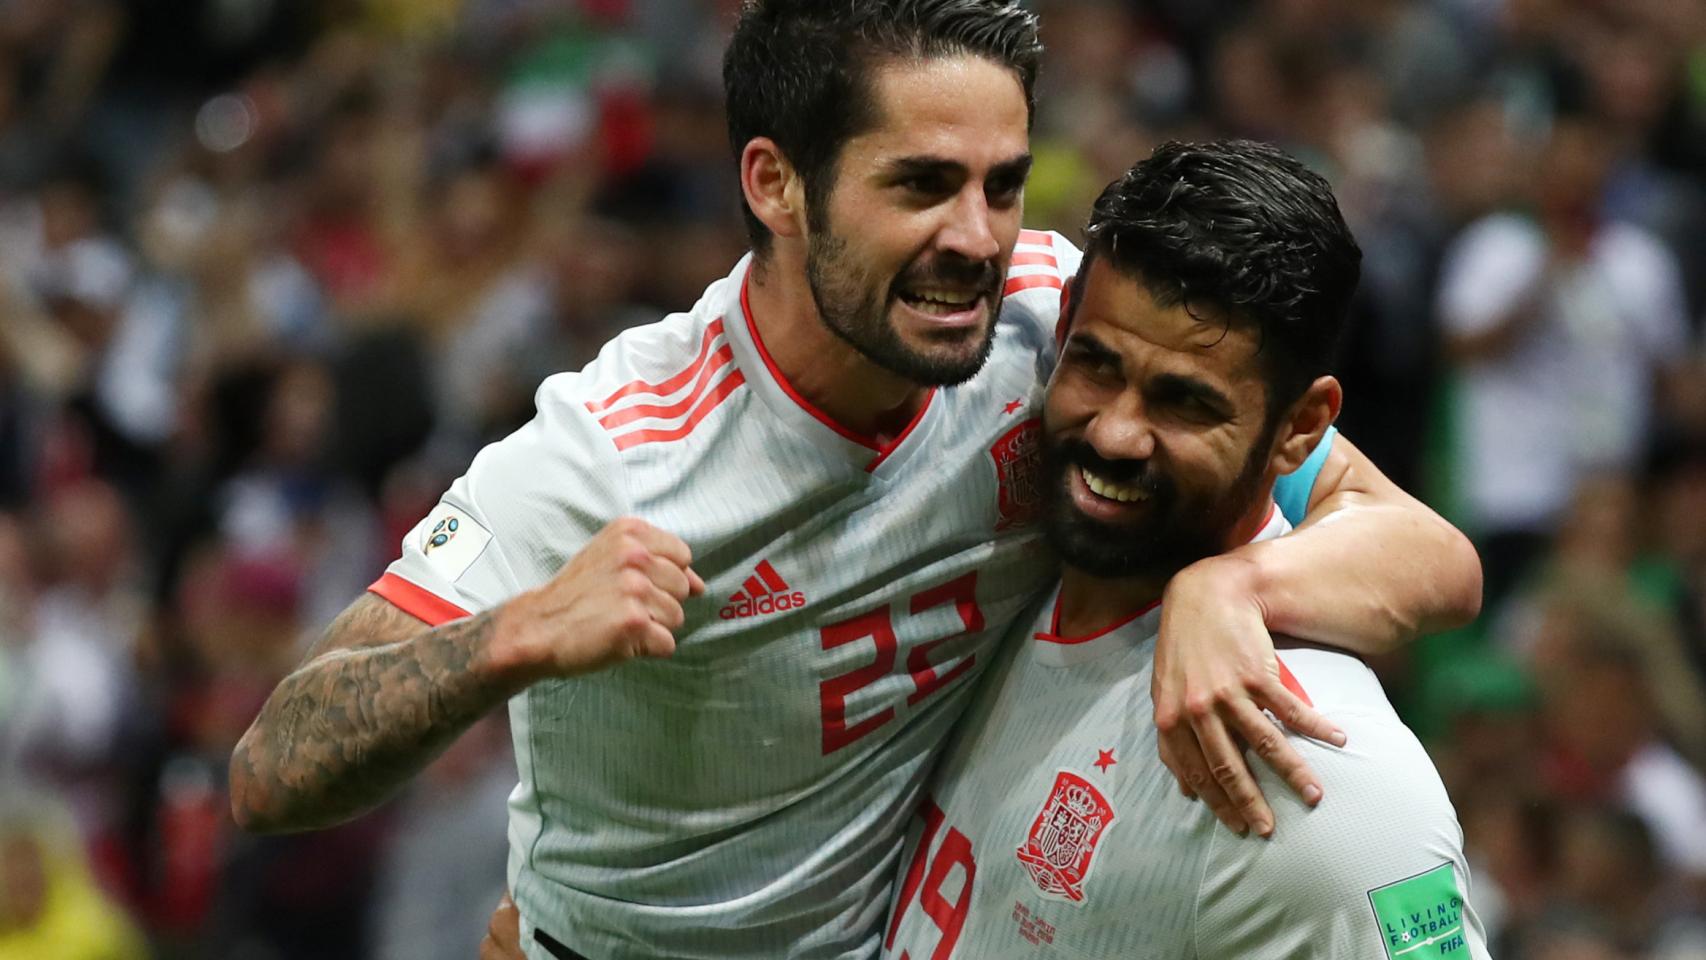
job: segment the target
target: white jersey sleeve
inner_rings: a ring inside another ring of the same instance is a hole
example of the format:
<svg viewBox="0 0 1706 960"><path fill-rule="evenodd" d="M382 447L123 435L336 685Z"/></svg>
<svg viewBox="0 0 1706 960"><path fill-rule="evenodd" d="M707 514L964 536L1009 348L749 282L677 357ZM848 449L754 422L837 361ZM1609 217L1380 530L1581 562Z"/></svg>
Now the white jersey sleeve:
<svg viewBox="0 0 1706 960"><path fill-rule="evenodd" d="M483 449L430 513L403 538L400 555L370 590L424 621L435 625L495 607L515 594L543 583L605 524L627 512L620 463L609 435L593 421L577 395L577 373L550 377L536 393L537 416L513 434Z"/></svg>
<svg viewBox="0 0 1706 960"><path fill-rule="evenodd" d="M1318 709L1347 731L1348 746L1334 749L1294 735L1290 740L1328 788L1321 806L1310 810L1265 764L1251 763L1279 824L1271 840L1260 843L1215 829L1210 835L1197 902L1195 937L1199 960L1228 960L1257 956L1274 960L1352 957L1443 957L1484 960L1488 955L1480 922L1468 904L1469 874L1463 855L1461 830L1439 777L1420 742L1389 710L1368 707L1384 700L1373 674L1357 660L1335 653L1307 649L1283 651L1283 660L1305 689L1316 693Z"/></svg>

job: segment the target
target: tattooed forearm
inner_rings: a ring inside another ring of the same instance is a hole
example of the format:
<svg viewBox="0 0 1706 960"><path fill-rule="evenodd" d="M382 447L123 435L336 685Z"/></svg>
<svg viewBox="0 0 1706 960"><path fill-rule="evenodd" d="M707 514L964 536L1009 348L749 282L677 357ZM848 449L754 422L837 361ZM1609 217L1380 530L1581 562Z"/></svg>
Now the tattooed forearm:
<svg viewBox="0 0 1706 960"><path fill-rule="evenodd" d="M430 630L374 597L354 604L327 633L303 665L281 682L233 753L230 773L233 815L244 829L267 832L320 828L344 821L378 804L432 760L462 732L515 691L482 676L473 663L490 639L494 617L489 613Z"/></svg>

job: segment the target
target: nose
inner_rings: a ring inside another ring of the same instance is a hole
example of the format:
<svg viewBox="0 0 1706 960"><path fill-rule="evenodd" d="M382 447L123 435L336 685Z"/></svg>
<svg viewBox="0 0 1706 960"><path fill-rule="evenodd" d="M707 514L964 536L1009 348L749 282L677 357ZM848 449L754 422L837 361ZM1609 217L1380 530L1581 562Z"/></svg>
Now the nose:
<svg viewBox="0 0 1706 960"><path fill-rule="evenodd" d="M1106 404L1093 416L1085 431L1085 441L1091 445L1098 455L1110 461L1131 460L1147 460L1154 455L1156 448L1156 437L1153 425L1148 419L1143 400L1136 390L1128 389L1121 391L1117 398Z"/></svg>
<svg viewBox="0 0 1706 960"><path fill-rule="evenodd" d="M995 259L1001 251L1000 241L995 234L991 211L981 185L971 182L960 191L951 207L947 222L939 237L939 243L944 250L958 255L972 262L982 262Z"/></svg>

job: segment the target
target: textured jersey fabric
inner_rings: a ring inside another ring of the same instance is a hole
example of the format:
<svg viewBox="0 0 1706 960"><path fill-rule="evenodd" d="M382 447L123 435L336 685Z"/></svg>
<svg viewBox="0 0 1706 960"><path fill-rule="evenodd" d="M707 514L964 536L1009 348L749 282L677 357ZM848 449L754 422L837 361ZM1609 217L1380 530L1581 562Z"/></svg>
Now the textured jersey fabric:
<svg viewBox="0 0 1706 960"><path fill-rule="evenodd" d="M432 624L483 610L547 581L607 521L632 514L685 539L709 591L688 604L675 656L534 686L510 704L520 783L511 800L511 885L525 921L589 957L874 957L901 842L929 767L1000 635L1056 574L1034 526L1042 386L1053 362L1061 290L1080 254L1060 236L1025 231L1007 284L991 360L971 382L934 391L913 425L886 448L845 429L804 401L775 369L746 308L747 260L709 289L694 310L620 335L582 372L551 377L538 392L538 417L516 434L487 448L403 543L402 555L372 589ZM1313 471L1290 478L1306 499Z"/></svg>
<svg viewBox="0 0 1706 960"><path fill-rule="evenodd" d="M1060 637L1052 593L1014 630L936 773L909 834L884 956L915 958L1167 958L1173 960L1424 957L1485 960L1482 930L1466 902L1468 879L1455 814L1425 751L1396 717L1372 673L1352 656L1315 649L1282 649L1288 682L1348 733L1344 750L1291 738L1325 785L1326 799L1310 811L1259 761L1251 764L1278 819L1273 839L1239 838L1220 826L1203 804L1185 800L1158 757L1150 688L1158 606L1092 638ZM1275 516L1262 535L1277 536L1287 525Z"/></svg>

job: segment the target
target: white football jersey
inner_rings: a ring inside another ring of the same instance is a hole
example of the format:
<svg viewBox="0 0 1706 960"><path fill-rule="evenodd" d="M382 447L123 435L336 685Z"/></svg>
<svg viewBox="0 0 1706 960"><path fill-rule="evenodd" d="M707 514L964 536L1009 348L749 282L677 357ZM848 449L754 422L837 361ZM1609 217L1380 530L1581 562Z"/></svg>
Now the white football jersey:
<svg viewBox="0 0 1706 960"><path fill-rule="evenodd" d="M1311 811L1264 764L1250 763L1277 817L1272 839L1239 838L1218 824L1204 804L1184 799L1159 757L1150 688L1159 606L1152 606L1123 623L1088 637L1060 637L1055 592L1014 628L934 776L910 835L885 941L885 957L935 960L1020 957L1199 960L1410 957L1485 960L1484 936L1468 901L1468 878L1456 816L1428 756L1393 711L1373 673L1354 656L1317 649L1282 649L1282 679L1347 732L1348 746L1339 750L1293 735L1292 741L1324 782L1326 797ZM1278 536L1290 527L1276 511L1259 538Z"/></svg>
<svg viewBox="0 0 1706 960"><path fill-rule="evenodd" d="M544 960L533 929L591 958L875 957L904 832L931 764L1001 633L1057 573L1035 527L1041 388L1052 365L1061 291L1080 254L1057 234L1022 233L987 366L967 384L933 391L912 425L886 446L846 429L803 399L775 368L746 307L747 259L690 311L619 335L586 370L547 379L532 423L481 452L435 510L405 538L401 556L372 590L432 624L481 611L547 581L609 520L632 514L685 539L709 591L688 604L673 658L630 662L595 675L537 684L510 704L520 784L511 799L511 883L532 960ZM1305 500L1315 470L1292 478Z"/></svg>

